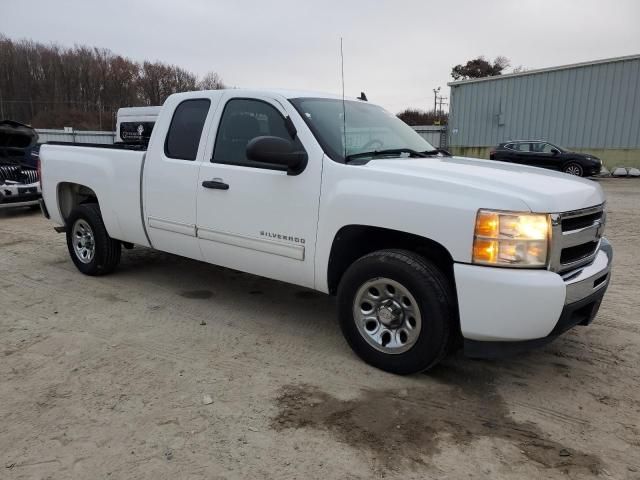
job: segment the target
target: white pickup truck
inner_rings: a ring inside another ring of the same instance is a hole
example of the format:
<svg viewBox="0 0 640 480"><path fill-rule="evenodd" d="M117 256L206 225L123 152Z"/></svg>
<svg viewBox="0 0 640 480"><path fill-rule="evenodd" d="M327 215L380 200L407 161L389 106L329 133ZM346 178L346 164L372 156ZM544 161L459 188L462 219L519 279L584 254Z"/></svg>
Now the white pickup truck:
<svg viewBox="0 0 640 480"><path fill-rule="evenodd" d="M592 322L609 282L612 248L603 235L605 218L603 193L598 183L536 168L454 156L432 147L413 130L384 109L366 101L292 91L260 91L236 89L182 93L170 96L161 109L146 151L71 145L43 145L41 153L43 212L66 233L69 255L80 271L91 276L111 273L119 262L122 246L140 245L337 295L341 328L350 346L366 362L393 373L406 374L432 368L450 349L463 347L468 356L489 357L512 353L546 343L573 326Z"/></svg>

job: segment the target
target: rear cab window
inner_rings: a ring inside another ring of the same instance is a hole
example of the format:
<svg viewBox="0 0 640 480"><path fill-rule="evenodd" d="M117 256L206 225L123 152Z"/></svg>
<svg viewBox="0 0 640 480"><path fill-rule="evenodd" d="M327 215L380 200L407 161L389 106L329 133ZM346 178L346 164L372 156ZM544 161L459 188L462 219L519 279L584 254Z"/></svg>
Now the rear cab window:
<svg viewBox="0 0 640 480"><path fill-rule="evenodd" d="M195 161L201 137L205 122L210 106L210 99L191 99L181 102L175 109L167 134L165 141L165 154L168 158Z"/></svg>

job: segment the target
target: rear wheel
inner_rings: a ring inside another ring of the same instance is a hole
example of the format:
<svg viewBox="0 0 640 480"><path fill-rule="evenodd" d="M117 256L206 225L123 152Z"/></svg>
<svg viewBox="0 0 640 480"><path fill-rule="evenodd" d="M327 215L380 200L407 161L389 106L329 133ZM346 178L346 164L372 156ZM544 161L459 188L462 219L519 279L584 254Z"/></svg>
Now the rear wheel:
<svg viewBox="0 0 640 480"><path fill-rule="evenodd" d="M88 275L102 275L112 272L119 263L121 254L121 243L117 240L112 239L108 234L104 225L98 204L81 204L72 211L67 222L67 245L72 261L81 272Z"/></svg>
<svg viewBox="0 0 640 480"><path fill-rule="evenodd" d="M446 353L455 311L451 301L452 293L447 279L441 271L426 259L412 252L400 250L381 250L362 257L351 265L342 278L338 291L339 314L342 331L353 350L366 362L383 370L399 374L409 374L426 370L439 362Z"/></svg>
<svg viewBox="0 0 640 480"><path fill-rule="evenodd" d="M571 175L578 176L582 177L584 173L583 170L582 166L577 163L573 162L564 166L563 171L563 172Z"/></svg>

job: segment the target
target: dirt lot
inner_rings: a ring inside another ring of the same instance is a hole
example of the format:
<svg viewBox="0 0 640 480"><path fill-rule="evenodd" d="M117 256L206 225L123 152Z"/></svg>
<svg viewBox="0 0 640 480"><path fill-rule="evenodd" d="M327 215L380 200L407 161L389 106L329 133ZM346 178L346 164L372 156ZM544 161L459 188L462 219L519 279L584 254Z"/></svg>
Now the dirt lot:
<svg viewBox="0 0 640 480"><path fill-rule="evenodd" d="M129 479L226 478L592 478L640 479L640 226L640 182L632 180L602 180L608 195L608 235L616 250L614 279L594 325L576 328L543 350L501 361L473 361L455 355L430 374L399 378L368 367L353 355L339 333L333 300L314 292L140 248L125 252L120 270L104 278L82 277L69 260L64 240L40 214L25 211L0 213L0 479L51 478Z"/></svg>

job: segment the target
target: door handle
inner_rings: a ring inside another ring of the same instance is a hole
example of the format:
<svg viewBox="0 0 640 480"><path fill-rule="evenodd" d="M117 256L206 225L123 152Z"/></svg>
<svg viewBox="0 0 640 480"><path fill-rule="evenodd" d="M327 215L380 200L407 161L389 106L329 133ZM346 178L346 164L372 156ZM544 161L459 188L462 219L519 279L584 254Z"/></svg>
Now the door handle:
<svg viewBox="0 0 640 480"><path fill-rule="evenodd" d="M219 179L216 179L212 180L207 180L202 182L202 186L206 188L213 189L227 190L229 189L229 185Z"/></svg>

